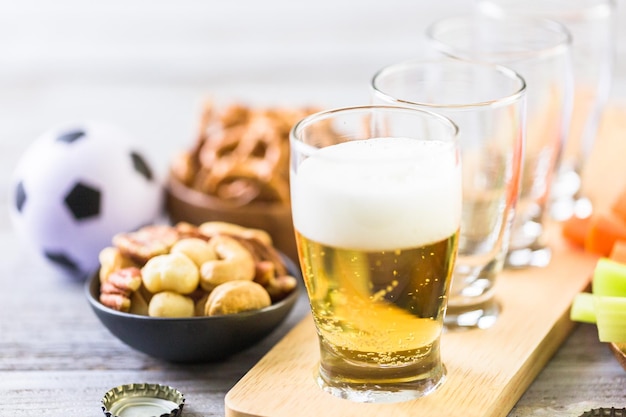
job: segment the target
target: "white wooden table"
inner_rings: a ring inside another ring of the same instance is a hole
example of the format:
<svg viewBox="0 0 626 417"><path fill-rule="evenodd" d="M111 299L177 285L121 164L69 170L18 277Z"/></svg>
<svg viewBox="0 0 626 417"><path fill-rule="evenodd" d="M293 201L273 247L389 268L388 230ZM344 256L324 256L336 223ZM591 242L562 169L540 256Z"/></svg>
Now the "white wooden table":
<svg viewBox="0 0 626 417"><path fill-rule="evenodd" d="M245 101L251 104L288 105L313 104L326 107L366 103L368 79L380 66L419 55L423 26L436 17L469 7L465 0L434 2L423 0L354 1L221 1L115 0L94 4L72 0L15 2L0 0L0 416L101 416L99 400L110 387L131 382L155 382L177 386L187 397L184 416L223 416L225 393L307 312L307 301L302 297L287 321L271 336L254 347L220 363L196 365L172 365L131 350L109 334L88 307L82 285L56 276L20 246L9 221L7 202L9 178L22 152L41 132L62 121L97 119L117 124L131 131L142 144L163 174L173 153L191 144L201 101L209 95L219 102ZM508 416L576 416L593 407L626 406L626 374L604 344L598 342L595 327L580 324L515 406ZM618 75L626 73L618 56Z"/></svg>

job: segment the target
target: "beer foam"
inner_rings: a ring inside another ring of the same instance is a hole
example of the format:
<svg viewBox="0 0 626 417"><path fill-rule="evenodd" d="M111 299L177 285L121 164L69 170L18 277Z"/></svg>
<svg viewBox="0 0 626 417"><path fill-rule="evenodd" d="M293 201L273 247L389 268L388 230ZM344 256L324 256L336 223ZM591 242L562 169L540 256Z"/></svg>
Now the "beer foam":
<svg viewBox="0 0 626 417"><path fill-rule="evenodd" d="M453 234L459 228L461 212L461 178L457 155L452 143L434 140L430 141L404 138L377 138L343 143L321 149L301 163L296 173L291 172L291 188L294 226L301 234L315 241L337 247L366 250L386 250L414 247L442 240Z"/></svg>

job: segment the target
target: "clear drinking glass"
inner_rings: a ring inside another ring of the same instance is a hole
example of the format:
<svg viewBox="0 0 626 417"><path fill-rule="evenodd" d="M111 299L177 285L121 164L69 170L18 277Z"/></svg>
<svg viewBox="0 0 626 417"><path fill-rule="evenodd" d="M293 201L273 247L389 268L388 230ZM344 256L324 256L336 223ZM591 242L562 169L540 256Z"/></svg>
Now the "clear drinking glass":
<svg viewBox="0 0 626 417"><path fill-rule="evenodd" d="M431 61L415 60L390 65L376 73L371 82L371 95L373 104L389 104L430 110L450 118L459 127L459 143L462 157L463 205L458 253L445 321L447 329L468 328L487 328L494 324L501 309L494 295L496 278L502 270L507 251L515 207L518 198L524 141L525 82L519 75L510 69L490 64L454 59L440 59Z"/></svg>
<svg viewBox="0 0 626 417"><path fill-rule="evenodd" d="M568 137L552 193L551 214L557 220L563 220L572 216L586 217L591 211L591 202L582 187L586 162L595 142L601 118L609 93L612 77L615 43L614 22L616 3L612 0L501 0L476 0L477 11L486 15L498 18L509 16L523 16L552 19L560 22L566 26L572 35L572 57L575 88L574 87L573 113Z"/></svg>
<svg viewBox="0 0 626 417"><path fill-rule="evenodd" d="M456 126L447 118L425 111L389 106L364 106L326 111L304 118L291 131L291 191L293 218L301 266L319 339L320 359L317 382L326 391L336 396L359 402L397 402L424 396L439 387L444 380L445 370L440 354L440 338L457 247L461 213L461 172Z"/></svg>
<svg viewBox="0 0 626 417"><path fill-rule="evenodd" d="M551 258L551 251L545 240L544 230L546 225L548 202L554 177L569 126L572 106L573 82L570 52L571 36L565 27L557 22L545 19L517 18L492 18L480 15L465 15L441 19L430 26L426 32L427 38L435 51L449 56L504 65L514 70L524 78L527 86L526 141L520 195L516 211L505 267L516 268L531 266L546 266Z"/></svg>

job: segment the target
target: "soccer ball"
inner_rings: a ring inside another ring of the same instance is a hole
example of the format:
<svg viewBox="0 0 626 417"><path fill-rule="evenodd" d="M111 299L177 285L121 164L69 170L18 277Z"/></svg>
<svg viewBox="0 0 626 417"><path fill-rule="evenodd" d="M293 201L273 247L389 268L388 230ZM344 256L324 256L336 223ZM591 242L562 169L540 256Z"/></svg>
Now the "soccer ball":
<svg viewBox="0 0 626 417"><path fill-rule="evenodd" d="M163 187L145 156L135 149L133 138L126 132L112 125L94 122L86 122L61 126L46 132L29 147L18 163L10 185L10 210L12 222L17 235L37 255L47 263L64 274L76 278L85 278L98 268L98 253L111 243L111 239L116 233L134 230L144 225L157 221L163 211Z"/></svg>

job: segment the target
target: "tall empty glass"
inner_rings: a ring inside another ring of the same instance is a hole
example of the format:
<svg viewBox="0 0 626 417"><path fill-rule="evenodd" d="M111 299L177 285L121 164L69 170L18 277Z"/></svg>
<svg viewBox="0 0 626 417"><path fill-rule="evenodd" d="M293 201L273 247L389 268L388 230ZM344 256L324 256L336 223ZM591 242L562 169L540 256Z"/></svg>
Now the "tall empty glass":
<svg viewBox="0 0 626 417"><path fill-rule="evenodd" d="M608 97L612 76L615 43L614 22L616 5L614 0L476 0L477 9L483 14L499 18L510 16L522 16L553 19L564 24L572 35L572 56L575 87L574 104L569 134L552 193L551 213L555 219L562 220L575 214L583 218L591 212L591 202L582 186L586 162L595 142L602 113Z"/></svg>
<svg viewBox="0 0 626 417"><path fill-rule="evenodd" d="M446 55L504 65L514 70L525 79L527 87L526 145L522 173L520 200L517 206L505 267L518 268L530 266L546 266L551 258L551 251L545 240L548 203L557 165L567 136L571 114L573 86L570 50L571 37L566 28L557 22L543 19L517 18L491 18L479 15L467 15L445 18L433 23L426 31L427 38L436 51Z"/></svg>
<svg viewBox="0 0 626 417"><path fill-rule="evenodd" d="M376 73L371 82L372 103L383 103L429 110L448 116L459 128L459 142L463 164L463 206L458 253L445 322L447 328L487 328L494 324L500 311L498 302L494 295L496 279L502 270L507 251L516 202L518 198L524 139L525 84L523 79L512 70L491 64L454 59L441 59L430 61L414 60L388 66Z"/></svg>
<svg viewBox="0 0 626 417"><path fill-rule="evenodd" d="M378 106L365 106L325 111L305 118L291 130L291 191L293 218L300 261L320 344L320 363L316 379L322 389L336 396L359 402L396 402L423 396L435 390L444 381L445 369L440 357L440 339L450 283L456 254L461 213L461 176L455 124L442 116L414 109Z"/></svg>

